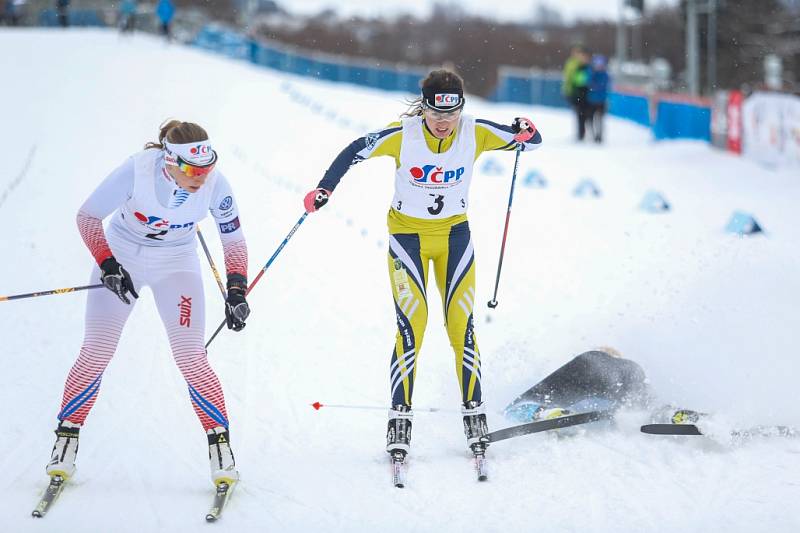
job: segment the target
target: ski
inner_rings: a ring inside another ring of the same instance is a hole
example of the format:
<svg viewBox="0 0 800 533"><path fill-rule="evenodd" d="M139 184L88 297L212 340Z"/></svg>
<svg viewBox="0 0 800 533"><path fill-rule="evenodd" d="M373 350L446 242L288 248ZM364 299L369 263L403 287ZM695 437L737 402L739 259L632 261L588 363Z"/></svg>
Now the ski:
<svg viewBox="0 0 800 533"><path fill-rule="evenodd" d="M215 522L220 518L233 490L236 482L230 483L222 481L217 484L216 491L212 505L205 517L207 522Z"/></svg>
<svg viewBox="0 0 800 533"><path fill-rule="evenodd" d="M67 479L59 475L53 475L50 479L48 486L35 509L31 512L33 517L42 518L49 510L52 505L59 496Z"/></svg>
<svg viewBox="0 0 800 533"><path fill-rule="evenodd" d="M762 437L774 437L795 438L800 436L800 432L794 428L786 426L756 426L748 429L735 429L730 432L730 436L734 439L741 440ZM664 423L662 424L649 424L641 426L641 432L656 435L667 435L694 436L705 435L700 427L694 424L676 424Z"/></svg>
<svg viewBox="0 0 800 533"><path fill-rule="evenodd" d="M544 420L540 420L491 432L481 437L481 441L487 443L492 443L518 436L583 424L611 418L613 417L614 412L610 410L593 411Z"/></svg>
<svg viewBox="0 0 800 533"><path fill-rule="evenodd" d="M661 424L649 424L641 426L641 432L649 434L660 435L701 435L703 434L697 426L693 424L681 424L663 423Z"/></svg>
<svg viewBox="0 0 800 533"><path fill-rule="evenodd" d="M407 466L405 463L405 454L401 451L397 450L390 456L392 471L392 483L397 488L404 488L406 483Z"/></svg>

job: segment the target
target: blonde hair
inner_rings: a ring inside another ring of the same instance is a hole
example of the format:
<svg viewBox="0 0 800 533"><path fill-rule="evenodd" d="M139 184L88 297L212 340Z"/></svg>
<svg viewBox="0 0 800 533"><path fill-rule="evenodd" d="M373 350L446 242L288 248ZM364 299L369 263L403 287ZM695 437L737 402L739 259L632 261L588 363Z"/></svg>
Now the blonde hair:
<svg viewBox="0 0 800 533"><path fill-rule="evenodd" d="M606 346L600 346L602 347L598 347L594 350L603 352L609 355L614 357L621 358L622 356L621 352L612 347Z"/></svg>
<svg viewBox="0 0 800 533"><path fill-rule="evenodd" d="M157 142L149 142L145 145L144 149L163 149L165 141L178 144L184 144L208 140L208 134L202 127L194 123L184 122L174 119L168 120L161 124Z"/></svg>

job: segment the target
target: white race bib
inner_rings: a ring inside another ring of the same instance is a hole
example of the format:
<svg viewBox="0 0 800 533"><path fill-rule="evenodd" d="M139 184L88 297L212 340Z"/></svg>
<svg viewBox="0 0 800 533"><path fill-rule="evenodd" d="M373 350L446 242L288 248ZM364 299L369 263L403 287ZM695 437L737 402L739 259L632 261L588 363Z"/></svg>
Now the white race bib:
<svg viewBox="0 0 800 533"><path fill-rule="evenodd" d="M395 174L395 191L392 207L399 212L414 217L428 219L438 219L465 213L467 209L469 188L472 176L475 154L475 120L470 116L462 115L453 143L445 153L433 153L426 144L421 116L402 119L403 136L400 152L400 165Z"/></svg>

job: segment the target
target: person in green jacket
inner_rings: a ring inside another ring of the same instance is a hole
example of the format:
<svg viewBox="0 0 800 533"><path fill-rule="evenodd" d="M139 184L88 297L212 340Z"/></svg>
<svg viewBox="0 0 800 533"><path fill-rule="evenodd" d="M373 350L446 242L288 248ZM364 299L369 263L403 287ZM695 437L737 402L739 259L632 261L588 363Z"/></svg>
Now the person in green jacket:
<svg viewBox="0 0 800 533"><path fill-rule="evenodd" d="M563 70L563 78L561 91L570 106L574 106L575 87L574 82L575 72L583 65L588 64L588 57L583 45L576 45L572 47L570 55L565 64Z"/></svg>

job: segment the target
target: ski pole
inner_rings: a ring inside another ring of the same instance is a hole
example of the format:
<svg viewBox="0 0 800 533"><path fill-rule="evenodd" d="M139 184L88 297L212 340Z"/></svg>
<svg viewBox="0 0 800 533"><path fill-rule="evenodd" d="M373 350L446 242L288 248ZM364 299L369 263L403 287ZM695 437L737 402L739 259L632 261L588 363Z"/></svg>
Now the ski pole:
<svg viewBox="0 0 800 533"><path fill-rule="evenodd" d="M370 405L342 404L324 404L320 402L315 402L309 405L318 411L323 407L330 408L348 409L367 410L387 410L388 406ZM431 408L418 408L414 407L413 412L457 412L453 409Z"/></svg>
<svg viewBox="0 0 800 533"><path fill-rule="evenodd" d="M4 301L28 298L50 295L57 294L63 294L78 291L99 288L104 287L103 283L85 286L80 286L57 289L50 290L31 293L6 296L0 296L0 301Z"/></svg>
<svg viewBox="0 0 800 533"><path fill-rule="evenodd" d="M513 198L514 189L520 153L522 150L522 145L521 143L517 145L515 161L512 176L508 206L499 259L496 278L496 281L493 298L487 303L488 307L494 309L498 303L496 299L499 283L504 254Z"/></svg>
<svg viewBox="0 0 800 533"><path fill-rule="evenodd" d="M249 295L251 291L285 246L306 218L308 216L308 212L304 212L303 214L264 266L253 281L248 287L245 295ZM204 347L207 348L222 329L226 322L224 319Z"/></svg>
<svg viewBox="0 0 800 533"><path fill-rule="evenodd" d="M212 257L200 230L199 226L197 229L197 235L207 258L217 283L220 290L222 294L223 300L227 300L227 295L219 273L216 267Z"/></svg>

